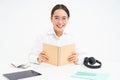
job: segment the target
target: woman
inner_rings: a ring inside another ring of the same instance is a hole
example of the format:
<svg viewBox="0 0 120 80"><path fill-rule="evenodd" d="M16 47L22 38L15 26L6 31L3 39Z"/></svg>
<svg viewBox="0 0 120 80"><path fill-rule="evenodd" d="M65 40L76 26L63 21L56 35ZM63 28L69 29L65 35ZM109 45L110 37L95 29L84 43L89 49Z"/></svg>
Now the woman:
<svg viewBox="0 0 120 80"><path fill-rule="evenodd" d="M45 54L46 53L42 51L42 44L45 43L57 45L59 46L73 43L75 42L74 38L70 34L65 31L65 29L67 25L70 15L69 11L65 5L61 4L58 4L54 6L51 12L51 22L53 25L52 31L51 29L47 34L43 35L45 36L40 36L37 42L35 47L31 53L29 57L30 58L30 62L37 63L47 62L49 59L49 57ZM79 62L78 54L76 51L75 53L71 53L73 54L69 56L68 59L69 62L74 62L72 63L78 64Z"/></svg>

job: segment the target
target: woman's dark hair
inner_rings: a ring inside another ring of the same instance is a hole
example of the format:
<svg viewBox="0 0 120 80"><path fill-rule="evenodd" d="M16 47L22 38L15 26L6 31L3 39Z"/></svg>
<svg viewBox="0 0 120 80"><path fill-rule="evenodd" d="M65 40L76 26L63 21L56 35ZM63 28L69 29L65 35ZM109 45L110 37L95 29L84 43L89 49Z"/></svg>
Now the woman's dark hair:
<svg viewBox="0 0 120 80"><path fill-rule="evenodd" d="M69 18L70 16L70 14L68 9L65 5L61 4L58 4L54 6L51 12L51 17L52 17L55 11L55 10L59 9L63 9L67 14Z"/></svg>

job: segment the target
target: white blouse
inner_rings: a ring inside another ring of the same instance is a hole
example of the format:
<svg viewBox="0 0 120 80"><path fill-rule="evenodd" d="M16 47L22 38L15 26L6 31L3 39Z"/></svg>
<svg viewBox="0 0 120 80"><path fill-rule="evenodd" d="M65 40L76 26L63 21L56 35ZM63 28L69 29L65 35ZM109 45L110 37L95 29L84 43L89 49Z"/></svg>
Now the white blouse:
<svg viewBox="0 0 120 80"><path fill-rule="evenodd" d="M49 31L44 35L42 35L38 36L37 40L30 54L29 55L29 61L32 63L38 63L37 60L38 57L42 50L42 44L45 43L46 43L59 46L70 44L74 43L76 46L76 53L79 55L78 58L79 59L78 64L83 63L84 55L80 55L80 47L78 42L77 44L77 39L75 39L75 37L68 32L67 31L63 31L65 32L61 35L63 36L58 37L58 35L57 37L53 29Z"/></svg>

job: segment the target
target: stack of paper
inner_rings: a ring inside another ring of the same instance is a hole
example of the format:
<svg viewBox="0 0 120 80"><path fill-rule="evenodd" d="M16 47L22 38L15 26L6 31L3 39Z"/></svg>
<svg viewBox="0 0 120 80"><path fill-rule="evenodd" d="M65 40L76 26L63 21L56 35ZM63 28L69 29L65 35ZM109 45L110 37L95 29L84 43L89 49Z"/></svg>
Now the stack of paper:
<svg viewBox="0 0 120 80"><path fill-rule="evenodd" d="M87 80L108 80L108 74L102 73L98 73L84 72L79 71L77 72L76 73L72 75L72 77L77 78L79 78Z"/></svg>

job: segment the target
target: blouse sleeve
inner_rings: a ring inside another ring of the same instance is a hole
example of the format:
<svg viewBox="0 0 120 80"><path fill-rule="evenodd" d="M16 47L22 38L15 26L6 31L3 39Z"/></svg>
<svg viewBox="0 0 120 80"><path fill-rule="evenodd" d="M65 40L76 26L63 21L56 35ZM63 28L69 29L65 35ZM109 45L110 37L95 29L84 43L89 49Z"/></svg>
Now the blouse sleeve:
<svg viewBox="0 0 120 80"><path fill-rule="evenodd" d="M29 54L28 58L30 63L38 63L37 59L39 55L42 50L42 48L43 36L41 35L39 36L38 36L32 49L30 53Z"/></svg>
<svg viewBox="0 0 120 80"><path fill-rule="evenodd" d="M78 60L77 64L80 65L78 64L82 65L84 61L84 59L87 55L88 57L88 54L82 50L82 47L80 43L82 43L80 41L82 40L79 40L79 39L75 37L76 50L76 52L78 56Z"/></svg>

